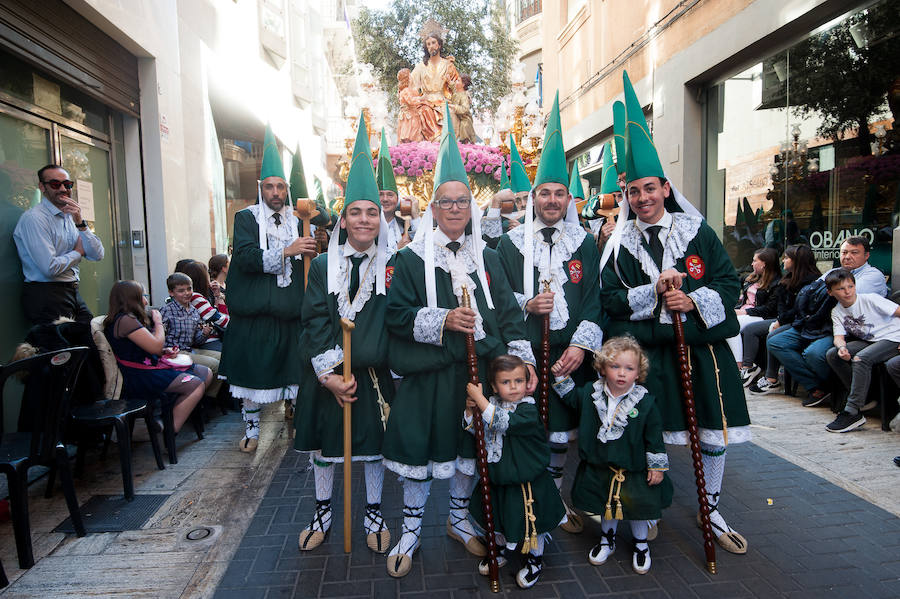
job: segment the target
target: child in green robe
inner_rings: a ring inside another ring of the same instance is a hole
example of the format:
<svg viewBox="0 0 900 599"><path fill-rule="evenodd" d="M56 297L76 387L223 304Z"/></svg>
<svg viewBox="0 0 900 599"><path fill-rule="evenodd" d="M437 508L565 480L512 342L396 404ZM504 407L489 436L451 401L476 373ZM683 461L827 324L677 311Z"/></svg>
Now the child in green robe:
<svg viewBox="0 0 900 599"><path fill-rule="evenodd" d="M472 423L472 410L480 410L485 427L485 436L495 531L499 546L498 565L503 567L517 547L526 555L524 567L517 572L516 581L521 588L530 588L536 583L541 573L543 549L549 533L565 519L565 508L549 471L550 451L545 431L533 398L525 395L530 374L521 358L510 355L500 355L491 362L488 375L495 394L488 399L482 393L481 385L467 384L468 397L465 418L467 429L474 434ZM485 526L480 487L476 487L471 498L470 513L481 526ZM489 573L488 557L479 562L479 571L483 576Z"/></svg>
<svg viewBox="0 0 900 599"><path fill-rule="evenodd" d="M593 519L600 522L602 533L600 542L589 551L589 562L594 565L603 565L615 549L615 534L619 520L630 520L633 541L632 569L639 574L647 574L651 565L647 531L652 521L661 518L661 510L672 503L672 482L663 474L668 468L668 459L662 437L662 419L654 397L640 384L646 377L649 367L648 358L636 340L628 335L609 339L595 356L593 365L600 375L597 381L576 388L570 378L561 379L554 385L563 401L579 412L579 452L581 460L575 478L571 495L573 504L578 509L594 514Z"/></svg>

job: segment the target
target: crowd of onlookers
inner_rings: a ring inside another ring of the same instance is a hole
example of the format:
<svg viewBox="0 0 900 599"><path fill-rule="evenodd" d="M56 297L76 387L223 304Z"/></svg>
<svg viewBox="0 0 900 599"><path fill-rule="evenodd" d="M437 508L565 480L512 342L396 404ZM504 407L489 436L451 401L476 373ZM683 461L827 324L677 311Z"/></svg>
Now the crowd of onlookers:
<svg viewBox="0 0 900 599"><path fill-rule="evenodd" d="M823 274L817 267L813 253L808 245L798 244L786 247L779 268L777 251L766 247L755 252L749 273L744 280L740 300L735 308L741 328L740 335L729 340L745 386L753 394L784 393L787 376L807 391L801 405L811 407L826 403L843 406L836 418L825 427L830 432L847 432L865 424L864 412L876 406L868 398L873 366L884 362L889 376L900 386L900 306L887 298L888 288L883 273L868 263L869 243L865 237L848 237L840 247L840 266ZM846 393L846 401L830 401L833 393ZM844 390L828 382L833 376L839 380ZM899 416L890 423L895 430L900 428Z"/></svg>

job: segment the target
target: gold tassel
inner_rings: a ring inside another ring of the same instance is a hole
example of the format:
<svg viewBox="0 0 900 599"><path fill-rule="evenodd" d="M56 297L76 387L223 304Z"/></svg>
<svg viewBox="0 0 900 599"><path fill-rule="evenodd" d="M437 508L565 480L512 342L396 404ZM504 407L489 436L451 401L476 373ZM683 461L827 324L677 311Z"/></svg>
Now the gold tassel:
<svg viewBox="0 0 900 599"><path fill-rule="evenodd" d="M526 554L533 550L537 550L538 546L538 540L536 530L536 517L534 513L534 505L533 491L530 482L521 485L523 496L525 523L525 527L521 552Z"/></svg>
<svg viewBox="0 0 900 599"><path fill-rule="evenodd" d="M609 501L606 505L606 508L604 514L603 519L608 521L614 519L613 516L611 509L611 507Z"/></svg>
<svg viewBox="0 0 900 599"><path fill-rule="evenodd" d="M610 484L608 499L604 515L604 520L620 520L624 519L620 496L622 483L625 481L625 470L615 468L610 465L610 469L614 474ZM613 502L615 505L615 513L611 510Z"/></svg>

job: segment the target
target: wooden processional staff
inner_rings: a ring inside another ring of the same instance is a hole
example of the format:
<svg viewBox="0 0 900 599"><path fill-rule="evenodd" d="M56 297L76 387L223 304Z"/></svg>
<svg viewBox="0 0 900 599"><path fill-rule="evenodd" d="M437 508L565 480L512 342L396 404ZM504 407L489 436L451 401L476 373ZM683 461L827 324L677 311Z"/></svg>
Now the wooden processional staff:
<svg viewBox="0 0 900 599"><path fill-rule="evenodd" d="M550 313L542 315L541 343L540 350L539 371L538 376L539 384L538 405L539 413L546 431L549 425L549 400L550 378ZM550 291L550 281L545 280L541 282L543 286L542 292L546 293Z"/></svg>
<svg viewBox="0 0 900 599"><path fill-rule="evenodd" d="M352 459L351 402L343 402L343 447L344 451L343 484L343 514L344 536L344 553L351 553L351 487ZM355 326L354 322L346 318L340 318L340 325L342 330L344 358L343 369L343 381L348 384L352 379L351 363L351 340L352 332Z"/></svg>
<svg viewBox="0 0 900 599"><path fill-rule="evenodd" d="M311 219L320 214L315 203L312 199L296 199L295 214L302 223L302 233L303 237L312 237L311 226ZM304 281L304 289L306 288L308 280L308 276L311 263L311 259L308 255L303 257Z"/></svg>
<svg viewBox="0 0 900 599"><path fill-rule="evenodd" d="M497 559L498 553L495 536L495 531L488 466L484 426L480 411L476 408L472 410L476 447L476 456L485 525L488 554L490 587L491 591L497 594L500 590L499 569ZM466 351L470 382L475 385L480 384L474 334L465 334ZM471 308L471 300L467 287L463 286L461 307Z"/></svg>
<svg viewBox="0 0 900 599"><path fill-rule="evenodd" d="M681 312L670 311L674 330L677 362L679 370L683 397L683 405L688 429L692 460L696 481L707 570L712 574L717 574L717 569L710 515L710 510L707 497L700 445L698 424L696 414L688 350L684 335L683 325L681 321ZM669 289L674 290L674 285L670 284Z"/></svg>

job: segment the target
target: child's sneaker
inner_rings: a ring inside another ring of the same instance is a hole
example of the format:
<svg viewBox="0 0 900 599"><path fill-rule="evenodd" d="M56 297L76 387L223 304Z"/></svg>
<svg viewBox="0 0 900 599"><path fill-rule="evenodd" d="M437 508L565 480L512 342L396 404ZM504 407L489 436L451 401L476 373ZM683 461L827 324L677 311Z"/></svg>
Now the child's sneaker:
<svg viewBox="0 0 900 599"><path fill-rule="evenodd" d="M753 365L750 367L745 367L741 368L740 373L741 380L744 387L748 387L760 373L761 369L757 365Z"/></svg>
<svg viewBox="0 0 900 599"><path fill-rule="evenodd" d="M479 562L478 567L478 571L482 576L490 576L490 569L489 571L490 562L489 557L484 557ZM509 551L504 547L498 549L497 562L498 568L501 568L507 564Z"/></svg>
<svg viewBox="0 0 900 599"><path fill-rule="evenodd" d="M638 543L646 545L646 539L635 539L634 542L632 564L633 571L641 575L645 574L650 570L651 562L649 547L647 545L645 549L638 549L637 546Z"/></svg>
<svg viewBox="0 0 900 599"><path fill-rule="evenodd" d="M542 556L537 556L529 552L526 557L526 561L525 566L517 573L516 578L517 585L521 588L525 589L530 588L536 584L542 571Z"/></svg>
<svg viewBox="0 0 900 599"><path fill-rule="evenodd" d="M783 393L784 391L782 383L780 381L772 382L768 380L765 376L761 377L755 382L749 385L748 390L752 393L762 395L778 393Z"/></svg>
<svg viewBox="0 0 900 599"><path fill-rule="evenodd" d="M834 420L825 427L828 432L839 433L847 432L863 425L866 421L865 417L859 413L855 414L855 415L843 410Z"/></svg>

